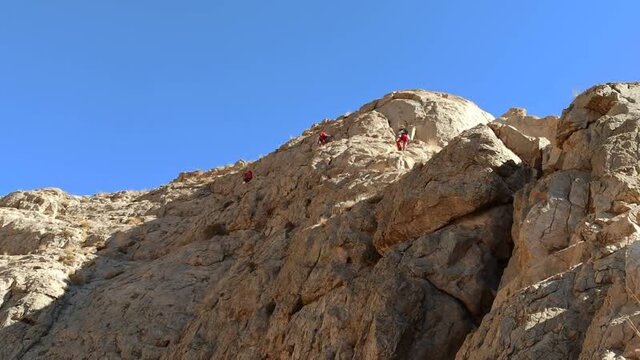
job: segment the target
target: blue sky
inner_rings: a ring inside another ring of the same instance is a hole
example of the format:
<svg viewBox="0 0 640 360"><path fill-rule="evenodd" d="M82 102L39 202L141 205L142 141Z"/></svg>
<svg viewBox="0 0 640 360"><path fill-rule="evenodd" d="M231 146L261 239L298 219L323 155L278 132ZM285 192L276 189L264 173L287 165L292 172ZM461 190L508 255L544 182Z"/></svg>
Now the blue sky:
<svg viewBox="0 0 640 360"><path fill-rule="evenodd" d="M156 187L172 179L181 171L210 168L244 159L256 159L323 118L337 116L398 88L422 88L449 92L466 97L497 116L512 106L526 107L536 115L558 114L571 101L573 94L599 82L640 80L640 32L637 17L640 10L639 1L431 1L237 0L177 1L149 0L73 1L0 1L0 153L2 157L0 194L20 189L55 186L76 194Z"/></svg>

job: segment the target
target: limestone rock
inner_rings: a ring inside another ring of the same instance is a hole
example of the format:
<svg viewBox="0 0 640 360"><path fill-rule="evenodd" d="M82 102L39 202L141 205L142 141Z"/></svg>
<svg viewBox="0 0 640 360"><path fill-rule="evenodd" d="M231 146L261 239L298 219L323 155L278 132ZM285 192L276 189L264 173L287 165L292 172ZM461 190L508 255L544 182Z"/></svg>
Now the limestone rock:
<svg viewBox="0 0 640 360"><path fill-rule="evenodd" d="M65 214L67 206L78 201L61 190L54 188L49 188L30 192L18 191L10 194L0 199L0 207L13 208L23 210L33 211L45 214L55 218L59 212Z"/></svg>
<svg viewBox="0 0 640 360"><path fill-rule="evenodd" d="M640 304L638 300L636 247L640 238L638 172L640 153L636 151L640 119L637 105L640 100L640 83L599 85L580 95L564 113L558 126L559 151L555 169L519 192L514 203L513 237L515 248L491 311L476 331L466 341L457 355L457 359L527 359L534 358L567 359L609 359L638 358L640 346L640 335L633 329L639 321Z"/></svg>
<svg viewBox="0 0 640 360"><path fill-rule="evenodd" d="M526 110L521 108L512 108L495 120L494 119L493 123L512 127L525 136L535 138L543 138L553 144L555 141L559 117L553 116L549 116L542 118L534 116L528 115Z"/></svg>
<svg viewBox="0 0 640 360"><path fill-rule="evenodd" d="M413 90L390 94L357 112L318 124L269 155L254 162L241 162L214 170L183 173L171 183L156 190L76 197L54 190L14 193L0 200L0 252L0 287L4 300L0 306L2 344L0 358L57 359L86 357L135 359L246 358L419 358L428 354L441 358L452 358L477 319L490 305L508 245L509 204L453 221L450 226L420 240L404 254L400 247L380 256L372 242L378 226L375 213L386 186L422 167L439 149L465 129L488 122L490 116L466 100L445 94ZM399 124L418 127L417 137L405 152L395 150L394 137ZM435 240L443 243L431 258L452 268L448 274L436 274L419 261ZM331 143L318 147L315 137L322 128L333 136ZM239 177L248 167L254 171L254 181L244 185ZM449 285L450 280L469 284L463 293ZM485 269L482 276L466 270L466 263ZM457 246L443 245L448 238L456 238ZM482 230L481 222L495 224ZM519 160L510 154L516 170Z"/></svg>
<svg viewBox="0 0 640 360"><path fill-rule="evenodd" d="M571 105L562 113L562 119L558 125L556 139L559 146L572 134L578 130L587 128L592 122L606 115L613 116L630 113L637 113L640 108L640 105L637 100L640 96L638 83L613 83L593 87L577 97Z"/></svg>
<svg viewBox="0 0 640 360"><path fill-rule="evenodd" d="M519 157L531 167L535 169L542 170L542 163L545 149L550 145L549 141L545 138L541 137L532 137L526 135L511 125L501 125L495 122L490 124L490 126L500 140Z"/></svg>
<svg viewBox="0 0 640 360"><path fill-rule="evenodd" d="M396 92L392 93L377 101L368 107L382 114L387 120L392 129L396 131L402 127L408 128L415 127L416 131L415 138L424 142L432 148L440 149L462 131L480 124L486 124L494 118L491 114L485 112L468 100L448 94L416 90Z"/></svg>
<svg viewBox="0 0 640 360"><path fill-rule="evenodd" d="M463 133L421 168L417 169L386 189L377 209L378 229L373 240L377 249L382 253L389 247L401 242L411 240L423 234L437 230L453 220L487 207L510 202L514 192L524 184L526 177L521 166L521 161L514 153L507 149L487 126L479 126Z"/></svg>
<svg viewBox="0 0 640 360"><path fill-rule="evenodd" d="M468 101L451 95L417 90L395 92L336 119L322 121L259 160L237 163L211 170L182 173L171 183L151 191L73 196L56 189L12 193L0 199L0 359L595 359L639 358L640 337L633 328L640 324L640 185L639 181L640 83L598 85L579 96L561 118L535 118L516 108L487 125L493 118ZM401 153L394 147L394 134L399 126L416 127L416 139ZM321 147L315 142L321 129L333 135L332 141ZM249 168L255 179L245 185L240 177Z"/></svg>
<svg viewBox="0 0 640 360"><path fill-rule="evenodd" d="M539 118L534 116L528 116L525 109L517 108L512 108L500 117L489 124L492 129L504 144L524 161L530 167L535 170L536 175L540 175L551 166L550 156L555 155L554 148L558 118L554 116L548 116L543 118Z"/></svg>

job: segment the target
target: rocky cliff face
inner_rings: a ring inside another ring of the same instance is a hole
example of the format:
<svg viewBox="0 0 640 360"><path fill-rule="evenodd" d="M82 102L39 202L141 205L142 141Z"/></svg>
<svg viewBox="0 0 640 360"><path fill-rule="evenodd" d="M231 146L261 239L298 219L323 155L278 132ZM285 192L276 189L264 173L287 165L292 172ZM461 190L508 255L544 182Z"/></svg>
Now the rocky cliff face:
<svg viewBox="0 0 640 360"><path fill-rule="evenodd" d="M451 95L421 91L394 92L338 119L320 123L260 160L202 172L184 173L167 185L155 190L76 197L54 189L12 193L0 200L0 282L0 359L579 359L633 359L640 342L633 324L640 324L640 256L638 218L640 211L640 84L609 84L592 88L577 98L561 117L534 118L515 108L496 120L468 101ZM416 128L416 139L405 153L395 150L393 130L403 126ZM315 137L322 128L334 136L330 143L318 147ZM239 176L250 168L256 177L245 185Z"/></svg>

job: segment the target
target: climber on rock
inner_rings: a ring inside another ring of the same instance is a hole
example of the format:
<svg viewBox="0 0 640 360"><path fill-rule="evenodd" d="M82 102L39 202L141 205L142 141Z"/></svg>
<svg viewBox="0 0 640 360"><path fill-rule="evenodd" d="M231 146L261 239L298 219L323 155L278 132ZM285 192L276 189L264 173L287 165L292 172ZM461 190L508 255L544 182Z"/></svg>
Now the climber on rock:
<svg viewBox="0 0 640 360"><path fill-rule="evenodd" d="M410 139L408 133L408 132L405 128L401 128L397 137L396 141L396 145L399 151L403 151L406 150L407 145Z"/></svg>
<svg viewBox="0 0 640 360"><path fill-rule="evenodd" d="M250 182L253 178L253 172L250 170L249 170L245 172L242 177L243 178L243 182L246 183Z"/></svg>
<svg viewBox="0 0 640 360"><path fill-rule="evenodd" d="M324 145L330 141L331 136L327 134L323 129L319 134L318 136L318 140L317 141L318 145Z"/></svg>

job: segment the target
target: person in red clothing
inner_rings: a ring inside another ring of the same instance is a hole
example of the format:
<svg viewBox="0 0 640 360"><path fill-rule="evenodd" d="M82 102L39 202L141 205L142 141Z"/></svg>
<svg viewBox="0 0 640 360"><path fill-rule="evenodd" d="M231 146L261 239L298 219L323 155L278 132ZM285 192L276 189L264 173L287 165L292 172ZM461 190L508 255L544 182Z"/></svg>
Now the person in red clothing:
<svg viewBox="0 0 640 360"><path fill-rule="evenodd" d="M410 139L408 133L408 132L405 128L401 128L400 131L396 141L396 144L399 151L405 151L408 143Z"/></svg>
<svg viewBox="0 0 640 360"><path fill-rule="evenodd" d="M243 179L244 183L246 183L250 182L253 178L253 173L250 169L243 174Z"/></svg>
<svg viewBox="0 0 640 360"><path fill-rule="evenodd" d="M323 129L319 134L318 137L318 142L317 140L318 145L325 145L329 140L331 136L327 134Z"/></svg>

